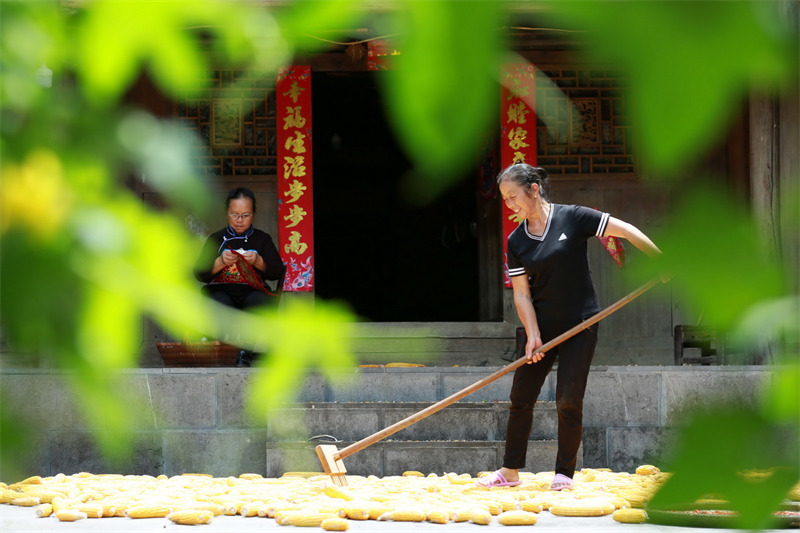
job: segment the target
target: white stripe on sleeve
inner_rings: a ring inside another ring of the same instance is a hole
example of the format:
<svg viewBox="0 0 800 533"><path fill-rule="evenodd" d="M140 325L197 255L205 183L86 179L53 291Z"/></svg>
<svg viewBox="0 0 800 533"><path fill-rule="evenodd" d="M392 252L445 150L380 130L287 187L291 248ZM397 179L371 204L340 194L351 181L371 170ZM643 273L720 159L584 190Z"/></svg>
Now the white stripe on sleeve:
<svg viewBox="0 0 800 533"><path fill-rule="evenodd" d="M608 222L610 215L607 213L602 213L599 225L595 236L601 237L604 235Z"/></svg>
<svg viewBox="0 0 800 533"><path fill-rule="evenodd" d="M525 270L523 266L519 268L509 269L509 276L512 277L520 276L525 274Z"/></svg>

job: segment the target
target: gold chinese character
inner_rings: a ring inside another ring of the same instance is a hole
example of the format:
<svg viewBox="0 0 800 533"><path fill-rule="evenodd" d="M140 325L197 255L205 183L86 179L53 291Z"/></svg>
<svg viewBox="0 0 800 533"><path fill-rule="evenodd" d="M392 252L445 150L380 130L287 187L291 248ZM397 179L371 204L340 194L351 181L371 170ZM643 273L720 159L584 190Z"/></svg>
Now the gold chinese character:
<svg viewBox="0 0 800 533"><path fill-rule="evenodd" d="M524 163L526 159L526 158L525 154L519 151L515 151L514 154L512 165L513 164L520 162Z"/></svg>
<svg viewBox="0 0 800 533"><path fill-rule="evenodd" d="M297 100L301 93L306 90L298 85L297 81L293 81L290 87L289 91L282 93L284 96L288 95L294 103L297 103Z"/></svg>
<svg viewBox="0 0 800 533"><path fill-rule="evenodd" d="M288 189L283 194L287 196L291 198L285 203L293 203L297 201L303 194L307 187L301 182L295 179L290 185Z"/></svg>
<svg viewBox="0 0 800 533"><path fill-rule="evenodd" d="M509 90L509 94L506 100L510 100L515 97L523 98L525 96L529 95L529 88L527 85L523 85L520 79L516 78L512 78L512 86Z"/></svg>
<svg viewBox="0 0 800 533"><path fill-rule="evenodd" d="M286 253L293 253L298 255L302 255L306 250L309 246L307 244L300 241L302 237L301 233L296 231L292 231L289 238L289 244L285 245L284 249Z"/></svg>
<svg viewBox="0 0 800 533"><path fill-rule="evenodd" d="M284 117L284 125L283 129L285 130L291 127L302 128L306 124L306 120L301 114L302 106L290 107L292 106L287 106L286 110L287 116Z"/></svg>
<svg viewBox="0 0 800 533"><path fill-rule="evenodd" d="M515 122L519 124L525 124L527 121L526 116L530 111L524 102L521 101L516 104L513 104L509 106L507 113L508 122Z"/></svg>
<svg viewBox="0 0 800 533"><path fill-rule="evenodd" d="M508 138L509 140L509 145L512 149L517 150L521 148L527 147L530 145L524 142L527 136L527 130L520 127L509 130Z"/></svg>
<svg viewBox="0 0 800 533"><path fill-rule="evenodd" d="M306 175L306 168L304 164L304 156L298 156L294 157L284 156L285 162L283 166L284 173L283 177L287 179L291 176L296 177L301 177Z"/></svg>
<svg viewBox="0 0 800 533"><path fill-rule="evenodd" d="M305 153L306 151L304 144L305 135L299 131L295 131L295 138L290 137L286 139L284 146L285 149L290 150L295 153Z"/></svg>
<svg viewBox="0 0 800 533"><path fill-rule="evenodd" d="M296 227L303 219L307 213L304 209L299 206L293 206L290 210L288 215L284 216L283 219L292 222L285 227L287 228Z"/></svg>

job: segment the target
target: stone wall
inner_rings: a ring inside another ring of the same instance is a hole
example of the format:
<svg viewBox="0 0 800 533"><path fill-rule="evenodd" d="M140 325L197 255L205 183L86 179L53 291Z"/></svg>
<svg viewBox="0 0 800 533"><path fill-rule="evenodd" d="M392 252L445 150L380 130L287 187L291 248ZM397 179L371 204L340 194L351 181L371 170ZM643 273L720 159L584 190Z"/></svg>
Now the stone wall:
<svg viewBox="0 0 800 533"><path fill-rule="evenodd" d="M172 475L196 471L222 477L251 471L277 477L285 470L320 469L307 438L325 433L347 442L360 439L493 373L495 368L372 368L340 373L332 383L311 374L297 387L298 403L273 412L267 421L251 419L242 408L247 386L254 375L253 369L142 369L126 371L116 388L121 396L130 399L126 435L133 449L120 463L102 457L94 443L87 421L67 383L74 374L38 369L4 369L0 375L3 414L16 416L30 433L28 451L14 460L24 473L46 475L84 471ZM772 371L767 367L594 367L586 391L582 465L628 471L643 463L660 461L661 453L669 451L672 431L692 404L739 401L753 403ZM419 464L421 454L437 462L436 449L450 462L440 465L443 471L472 472L488 469L501 456L506 404L511 378L508 374L429 419L363 451L350 459L349 465L369 467L372 473L387 475ZM545 383L535 417L530 467L534 471L548 470L554 453L555 425L554 401L556 378L554 371ZM299 449L304 460L290 464L287 453ZM297 419L289 416L292 409L303 415Z"/></svg>

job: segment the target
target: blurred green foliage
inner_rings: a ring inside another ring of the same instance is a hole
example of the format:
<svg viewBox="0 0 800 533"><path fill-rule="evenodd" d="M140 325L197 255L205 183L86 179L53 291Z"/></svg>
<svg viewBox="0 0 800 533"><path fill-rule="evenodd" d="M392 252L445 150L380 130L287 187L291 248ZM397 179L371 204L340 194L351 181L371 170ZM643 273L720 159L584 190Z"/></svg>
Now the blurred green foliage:
<svg viewBox="0 0 800 533"><path fill-rule="evenodd" d="M619 72L628 82L626 93L641 168L647 176L691 182L682 175L721 135L750 91L798 91L798 2L698 2L337 1L296 1L272 8L250 2L0 2L0 149L2 157L0 281L0 309L5 340L18 351L38 354L54 366L79 369L72 382L99 437L123 429L126 406L114 395L113 372L135 365L142 316L150 316L174 335L211 335L233 330L243 341L260 342L255 331L271 330L271 357L262 363L249 404L255 414L288 397L303 368L320 367L327 374L353 363L347 341L352 316L340 307L325 304L289 306L283 314L242 315L203 301L189 273L198 247L179 218L213 208L206 183L191 167L195 140L188 139L171 124L120 105L122 96L140 72L147 71L163 92L178 97L198 88L206 70L222 65L271 75L297 53L313 53L348 28L372 27L376 36L393 35L402 51L384 86L387 110L400 140L417 167L408 190L419 202L442 192L471 163L496 113L499 63L510 56L504 34L513 13L526 12L557 27L575 31L578 52L591 62ZM740 345L768 344L778 365L755 410L726 407L690 419L667 468L675 473L653 504L667 506L705 493L724 494L741 513L742 527L761 528L788 486L800 477L797 452L791 447L774 450L778 433L797 443L800 420L798 352L800 320L797 275L777 250L764 249L748 209L721 189L687 190L657 240L666 254L651 267L672 276L673 295L727 331ZM2 467L6 473L15 451L25 447L24 428L2 410ZM128 175L144 176L171 207L156 213L123 185ZM787 196L781 202L783 243L799 237L800 209ZM752 468L771 470L753 499L753 484L736 473ZM125 454L115 439L104 449Z"/></svg>

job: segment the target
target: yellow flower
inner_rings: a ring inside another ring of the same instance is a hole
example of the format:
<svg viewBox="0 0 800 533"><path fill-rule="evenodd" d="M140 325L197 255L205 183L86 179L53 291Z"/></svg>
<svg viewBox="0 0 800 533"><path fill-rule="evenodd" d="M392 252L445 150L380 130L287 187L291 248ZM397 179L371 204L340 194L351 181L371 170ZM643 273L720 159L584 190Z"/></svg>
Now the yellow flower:
<svg viewBox="0 0 800 533"><path fill-rule="evenodd" d="M37 150L29 155L22 165L4 165L0 173L0 228L4 233L14 226L19 226L42 239L49 239L55 236L61 228L70 210L72 203L72 193L64 179L63 167L57 156L49 150Z"/></svg>

